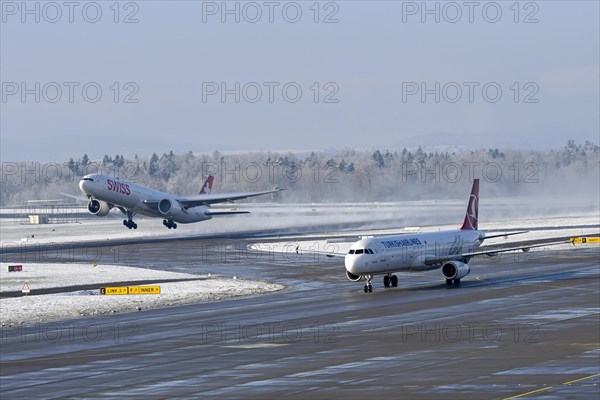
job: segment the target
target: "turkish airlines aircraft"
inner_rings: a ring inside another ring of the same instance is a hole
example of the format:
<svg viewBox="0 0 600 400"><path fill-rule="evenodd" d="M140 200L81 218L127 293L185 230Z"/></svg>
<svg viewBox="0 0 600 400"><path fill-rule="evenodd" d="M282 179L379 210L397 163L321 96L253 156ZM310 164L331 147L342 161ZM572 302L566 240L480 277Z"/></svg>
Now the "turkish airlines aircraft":
<svg viewBox="0 0 600 400"><path fill-rule="evenodd" d="M533 247L539 247L563 242L550 243L502 249L476 251L485 239L523 233L517 232L488 236L478 228L479 179L475 179L472 188L464 221L460 229L437 232L374 237L362 239L353 244L345 258L346 275L349 280L355 281L366 280L363 292L372 292L371 280L375 274L384 274L384 287L397 287L398 279L394 272L412 272L425 271L440 268L448 286L459 285L462 278L469 274L470 270L468 263L471 257L482 255L495 255L501 252L520 250L527 251Z"/></svg>
<svg viewBox="0 0 600 400"><path fill-rule="evenodd" d="M130 229L137 229L137 225L132 218L137 214L163 218L163 225L170 229L177 229L177 223L192 223L211 219L213 216L250 213L246 211L211 211L210 206L217 203L230 202L236 200L278 192L283 189L274 189L270 191L210 194L214 177L209 176L198 195L186 196L179 196L159 191L140 185L120 180L116 178L101 174L88 174L79 181L79 189L87 196L88 202L87 208L90 213L99 216L106 216L115 207L122 211L127 217L122 223Z"/></svg>

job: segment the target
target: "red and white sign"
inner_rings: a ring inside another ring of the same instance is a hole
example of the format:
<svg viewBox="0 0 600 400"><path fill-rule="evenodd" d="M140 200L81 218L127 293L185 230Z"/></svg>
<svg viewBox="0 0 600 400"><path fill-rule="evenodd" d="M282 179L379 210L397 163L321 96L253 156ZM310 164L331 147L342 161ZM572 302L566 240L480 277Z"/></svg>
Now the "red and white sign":
<svg viewBox="0 0 600 400"><path fill-rule="evenodd" d="M27 282L23 285L22 289L22 293L28 294L29 292L30 294L30 288Z"/></svg>

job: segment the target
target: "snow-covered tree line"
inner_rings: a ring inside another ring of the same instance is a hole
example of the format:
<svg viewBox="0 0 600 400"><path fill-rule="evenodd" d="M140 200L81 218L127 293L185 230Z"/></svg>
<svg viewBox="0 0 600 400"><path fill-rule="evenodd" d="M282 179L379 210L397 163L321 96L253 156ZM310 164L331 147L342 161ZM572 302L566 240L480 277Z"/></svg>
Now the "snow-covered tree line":
<svg viewBox="0 0 600 400"><path fill-rule="evenodd" d="M474 178L481 178L483 191L489 196L539 195L544 196L578 194L598 197L600 174L600 150L598 145L588 142L580 145L571 140L562 148L546 151L502 149L457 150L452 152L425 152L421 148L396 150L379 149L374 151L345 149L335 152L301 152L193 153L176 154L171 151L143 157L126 158L122 155L106 156L98 160L92 160L86 155L57 163L11 162L3 163L0 197L0 206L18 205L30 199L59 199L61 191L78 195L78 181L84 174L100 172L169 192L181 194L196 194L209 173L215 176L213 192L265 190L276 186L288 189L273 200L284 202L352 202L463 198ZM253 201L266 201L260 198Z"/></svg>

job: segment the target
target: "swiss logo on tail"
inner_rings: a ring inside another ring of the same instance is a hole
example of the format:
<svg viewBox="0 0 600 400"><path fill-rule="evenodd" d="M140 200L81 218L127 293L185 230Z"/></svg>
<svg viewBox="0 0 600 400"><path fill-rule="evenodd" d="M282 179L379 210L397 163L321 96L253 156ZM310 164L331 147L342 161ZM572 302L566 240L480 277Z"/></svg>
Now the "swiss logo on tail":
<svg viewBox="0 0 600 400"><path fill-rule="evenodd" d="M214 179L214 176L211 175L210 174L204 183L202 188L199 193L200 194L210 194L211 192Z"/></svg>
<svg viewBox="0 0 600 400"><path fill-rule="evenodd" d="M459 229L464 230L478 230L478 214L479 192L479 179L474 179L470 197L468 204L466 213L462 227Z"/></svg>

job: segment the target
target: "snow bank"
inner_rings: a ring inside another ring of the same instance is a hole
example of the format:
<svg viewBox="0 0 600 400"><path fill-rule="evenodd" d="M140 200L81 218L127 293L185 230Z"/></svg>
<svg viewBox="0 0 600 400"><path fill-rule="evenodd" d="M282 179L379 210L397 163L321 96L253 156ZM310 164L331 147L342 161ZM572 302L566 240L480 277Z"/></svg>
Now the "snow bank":
<svg viewBox="0 0 600 400"><path fill-rule="evenodd" d="M31 290L31 295L0 299L0 322L2 326L71 318L83 316L148 309L204 301L217 300L231 297L261 294L283 289L281 285L237 279L230 279L110 265L72 264L23 264L23 272L8 272L8 263L0 263L0 292L20 291L26 281ZM144 282L144 285L153 285L147 281L168 279L187 280L179 282L157 283L161 288L161 295L100 295L100 286L110 286L110 282ZM98 289L82 290L66 293L35 295L35 290L92 284L98 285Z"/></svg>

